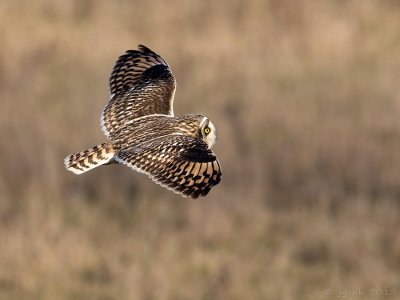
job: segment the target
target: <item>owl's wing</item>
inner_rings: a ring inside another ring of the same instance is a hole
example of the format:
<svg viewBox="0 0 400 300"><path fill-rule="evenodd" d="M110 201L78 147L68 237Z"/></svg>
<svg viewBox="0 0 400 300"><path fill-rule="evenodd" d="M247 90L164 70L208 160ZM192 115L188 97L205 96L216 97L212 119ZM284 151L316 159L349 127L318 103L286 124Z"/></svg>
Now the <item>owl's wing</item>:
<svg viewBox="0 0 400 300"><path fill-rule="evenodd" d="M138 45L138 50L129 50L123 55L119 57L114 67L109 80L111 97L101 116L101 126L107 137L112 138L115 131L124 126L125 123L129 121L145 115L158 114L173 115L173 102L176 86L176 82L170 68L164 59L148 48L142 45Z"/></svg>
<svg viewBox="0 0 400 300"><path fill-rule="evenodd" d="M220 164L216 156L203 141L180 135L168 135L170 136L161 137L133 148L121 151L115 159L119 162L125 164L133 169L146 174L155 182L181 195L196 198L200 196L205 196L213 186L218 184L221 180L221 169Z"/></svg>

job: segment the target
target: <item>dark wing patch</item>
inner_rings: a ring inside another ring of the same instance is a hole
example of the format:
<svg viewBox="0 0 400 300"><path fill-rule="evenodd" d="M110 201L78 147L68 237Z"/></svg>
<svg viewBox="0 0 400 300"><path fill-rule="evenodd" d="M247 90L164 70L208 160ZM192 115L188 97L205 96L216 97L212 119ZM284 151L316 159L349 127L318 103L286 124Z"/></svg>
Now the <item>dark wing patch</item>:
<svg viewBox="0 0 400 300"><path fill-rule="evenodd" d="M147 79L155 78L168 77L168 73L171 73L165 60L163 59L157 54L148 48L142 45L138 45L138 50L129 50L118 59L114 67L109 80L110 88L110 93L113 95L124 93L128 90L137 85L137 83L141 81L147 77Z"/></svg>
<svg viewBox="0 0 400 300"><path fill-rule="evenodd" d="M110 77L110 86L111 100L105 108L102 115L101 121L103 130L108 137L112 138L114 132L125 125L129 121L142 116L153 114L158 114L173 115L173 101L176 85L175 79L167 63L157 54L143 45L139 45L137 50L129 50L117 60Z"/></svg>
<svg viewBox="0 0 400 300"><path fill-rule="evenodd" d="M221 168L218 160L214 153L210 150L204 142L189 137L177 135L170 135L170 136L159 138L128 150L121 151L117 156L116 160L138 171L146 174L157 183L180 194L194 198L207 195L211 188L216 185L221 181Z"/></svg>

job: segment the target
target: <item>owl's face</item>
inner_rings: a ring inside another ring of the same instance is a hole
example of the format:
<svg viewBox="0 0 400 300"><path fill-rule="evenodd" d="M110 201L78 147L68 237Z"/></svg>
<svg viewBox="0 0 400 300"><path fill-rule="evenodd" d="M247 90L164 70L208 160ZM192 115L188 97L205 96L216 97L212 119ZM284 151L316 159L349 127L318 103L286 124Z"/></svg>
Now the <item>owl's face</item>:
<svg viewBox="0 0 400 300"><path fill-rule="evenodd" d="M216 142L216 129L212 122L206 117L204 117L200 124L200 132L203 139L208 145L210 149Z"/></svg>

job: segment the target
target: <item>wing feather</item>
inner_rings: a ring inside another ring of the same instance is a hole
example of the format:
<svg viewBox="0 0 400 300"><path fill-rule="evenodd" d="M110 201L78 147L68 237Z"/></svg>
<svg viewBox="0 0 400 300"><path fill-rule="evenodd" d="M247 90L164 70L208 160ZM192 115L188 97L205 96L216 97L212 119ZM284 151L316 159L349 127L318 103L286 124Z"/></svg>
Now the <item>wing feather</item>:
<svg viewBox="0 0 400 300"><path fill-rule="evenodd" d="M188 196L194 198L207 195L213 186L217 185L221 180L221 169L220 164L215 154L208 148L207 144L200 140L185 136L171 136L169 137L163 137L130 149L123 150L117 155L116 160L138 171L146 174L155 182L184 196Z"/></svg>
<svg viewBox="0 0 400 300"><path fill-rule="evenodd" d="M173 115L173 102L176 85L176 81L169 66L163 58L145 46L139 45L137 50L129 50L118 59L114 67L109 80L111 97L101 116L101 126L105 134L112 140L114 132L121 128L129 121L143 116L155 114Z"/></svg>

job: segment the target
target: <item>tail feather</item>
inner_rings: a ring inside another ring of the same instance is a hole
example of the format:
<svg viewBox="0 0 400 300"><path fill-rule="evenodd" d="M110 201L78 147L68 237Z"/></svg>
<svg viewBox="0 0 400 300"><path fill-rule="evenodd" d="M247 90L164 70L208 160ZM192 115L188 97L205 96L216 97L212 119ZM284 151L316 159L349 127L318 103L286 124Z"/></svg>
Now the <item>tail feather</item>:
<svg viewBox="0 0 400 300"><path fill-rule="evenodd" d="M94 147L90 149L67 156L64 160L64 162L66 169L76 174L81 174L86 172L96 167L109 163L114 157L115 151L112 145L108 143L104 143Z"/></svg>

